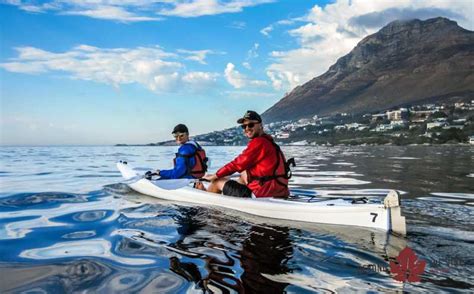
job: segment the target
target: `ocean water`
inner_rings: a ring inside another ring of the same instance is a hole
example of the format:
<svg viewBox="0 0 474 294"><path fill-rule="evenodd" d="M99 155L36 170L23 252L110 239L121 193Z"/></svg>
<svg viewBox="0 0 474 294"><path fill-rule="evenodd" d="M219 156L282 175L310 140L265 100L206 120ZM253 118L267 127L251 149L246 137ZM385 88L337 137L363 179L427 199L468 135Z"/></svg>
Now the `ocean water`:
<svg viewBox="0 0 474 294"><path fill-rule="evenodd" d="M402 214L406 216L408 235L404 238L369 229L303 223L265 219L227 210L172 203L136 193L124 185L114 163L123 160L140 170L171 167L176 147L144 147L80 146L52 147L0 147L0 293L138 293L242 293L377 292L459 292L472 293L474 270L474 148L469 146L443 146L311 147L283 147L287 157L294 156L297 163L291 182L292 192L303 196L334 197L368 197L377 202L392 188L402 192ZM407 246L426 267L417 273L420 282L398 282L390 265ZM215 170L238 154L243 147L207 147L212 160L211 170Z"/></svg>

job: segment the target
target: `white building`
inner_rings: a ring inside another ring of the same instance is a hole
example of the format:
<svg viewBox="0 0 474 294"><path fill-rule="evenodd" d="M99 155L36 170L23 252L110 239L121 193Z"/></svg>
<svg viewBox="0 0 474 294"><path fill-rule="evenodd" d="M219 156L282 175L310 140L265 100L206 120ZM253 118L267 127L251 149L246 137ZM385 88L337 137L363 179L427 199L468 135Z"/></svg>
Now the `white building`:
<svg viewBox="0 0 474 294"><path fill-rule="evenodd" d="M382 113L384 114L373 114L371 119L373 123L374 122L378 120L382 120L386 118L386 116L387 118L386 113Z"/></svg>
<svg viewBox="0 0 474 294"><path fill-rule="evenodd" d="M458 120L453 120L453 123L458 125L462 125L460 124L464 125L465 124L467 120L465 119L456 119Z"/></svg>
<svg viewBox="0 0 474 294"><path fill-rule="evenodd" d="M311 119L305 118L303 118L299 120L298 119L298 123L301 125L306 125L311 123Z"/></svg>
<svg viewBox="0 0 474 294"><path fill-rule="evenodd" d="M400 108L400 109L392 111L387 111L386 114L387 118L392 121L399 121L408 119L408 110L405 108Z"/></svg>
<svg viewBox="0 0 474 294"><path fill-rule="evenodd" d="M289 138L290 134L286 132L283 132L278 134L277 133L276 138L281 139L285 139Z"/></svg>
<svg viewBox="0 0 474 294"><path fill-rule="evenodd" d="M430 122L432 123L427 123L427 129L431 129L439 127L443 127L447 124L444 122Z"/></svg>
<svg viewBox="0 0 474 294"><path fill-rule="evenodd" d="M386 131L391 130L393 129L393 125L389 124L381 124L376 127L374 131L377 132L382 132Z"/></svg>
<svg viewBox="0 0 474 294"><path fill-rule="evenodd" d="M414 122L423 122L436 111L432 110L423 110L421 111L415 111L411 112L411 121Z"/></svg>
<svg viewBox="0 0 474 294"><path fill-rule="evenodd" d="M464 125L447 125L442 128L446 130L451 129L458 129L462 130L464 127Z"/></svg>

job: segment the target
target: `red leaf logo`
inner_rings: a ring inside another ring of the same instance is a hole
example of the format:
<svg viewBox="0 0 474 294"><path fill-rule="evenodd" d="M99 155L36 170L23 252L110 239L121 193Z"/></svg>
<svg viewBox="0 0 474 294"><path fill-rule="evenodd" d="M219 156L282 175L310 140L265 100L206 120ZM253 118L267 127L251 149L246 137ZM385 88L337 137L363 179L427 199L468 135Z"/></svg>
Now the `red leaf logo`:
<svg viewBox="0 0 474 294"><path fill-rule="evenodd" d="M394 279L401 282L420 282L420 275L425 271L426 261L422 260L419 260L414 251L410 248L406 246L399 254L397 258L397 263L392 261L390 263L390 269L391 273L395 274Z"/></svg>

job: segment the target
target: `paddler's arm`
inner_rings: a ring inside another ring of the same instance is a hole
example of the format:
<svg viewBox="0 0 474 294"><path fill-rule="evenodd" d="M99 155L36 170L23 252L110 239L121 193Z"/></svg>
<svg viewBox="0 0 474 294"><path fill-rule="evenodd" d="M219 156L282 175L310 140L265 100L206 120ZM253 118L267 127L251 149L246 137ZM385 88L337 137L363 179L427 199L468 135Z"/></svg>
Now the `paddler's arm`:
<svg viewBox="0 0 474 294"><path fill-rule="evenodd" d="M255 165L258 160L261 151L260 149L264 146L258 142L259 138L257 138L250 141L246 149L232 161L227 164L218 170L216 173L217 178L220 178L234 174L236 172L241 172L250 168Z"/></svg>
<svg viewBox="0 0 474 294"><path fill-rule="evenodd" d="M206 174L206 175L201 178L210 182L217 180L219 178L214 174Z"/></svg>
<svg viewBox="0 0 474 294"><path fill-rule="evenodd" d="M173 169L165 170L160 170L159 174L161 179L177 179L183 177L187 172L186 158L181 156L180 156L176 158L176 164L174 168ZM193 150L188 146L185 144L180 147L178 151L179 154L187 155L188 154L192 154Z"/></svg>

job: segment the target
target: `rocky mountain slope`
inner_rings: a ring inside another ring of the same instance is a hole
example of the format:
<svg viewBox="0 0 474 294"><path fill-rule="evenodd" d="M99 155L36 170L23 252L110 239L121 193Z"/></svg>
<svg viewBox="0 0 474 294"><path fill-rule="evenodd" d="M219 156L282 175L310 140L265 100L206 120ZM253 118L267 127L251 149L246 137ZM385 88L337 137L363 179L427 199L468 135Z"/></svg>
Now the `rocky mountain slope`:
<svg viewBox="0 0 474 294"><path fill-rule="evenodd" d="M365 38L348 54L342 57L325 73L294 89L287 95L263 114L266 122L294 119L316 115L330 115L340 112L360 113L377 111L394 107L420 103L474 99L474 32L459 27L456 22L441 17L423 21L417 20L392 22L376 33Z"/></svg>

